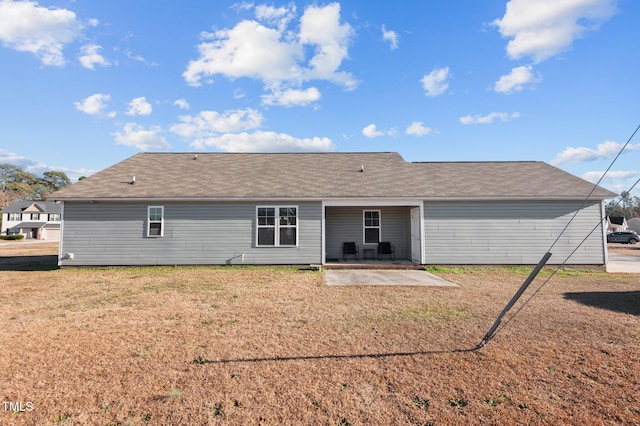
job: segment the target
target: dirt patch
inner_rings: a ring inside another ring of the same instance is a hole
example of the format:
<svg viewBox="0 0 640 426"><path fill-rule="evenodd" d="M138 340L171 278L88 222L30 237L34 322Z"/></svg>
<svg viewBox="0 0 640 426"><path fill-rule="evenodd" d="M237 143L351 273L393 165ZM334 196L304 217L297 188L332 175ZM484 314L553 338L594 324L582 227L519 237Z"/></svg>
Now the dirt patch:
<svg viewBox="0 0 640 426"><path fill-rule="evenodd" d="M608 248L609 252L630 256L640 256L640 244L631 245L627 244L608 244Z"/></svg>
<svg viewBox="0 0 640 426"><path fill-rule="evenodd" d="M71 268L46 271L3 271L0 275L0 391L8 409L0 410L1 424L378 424L640 424L640 319L637 276L570 270L557 273L514 318L510 314L494 339L482 350L472 351L530 271L523 268L448 268L437 273L460 286L453 288L417 287L326 287L322 273L278 268ZM524 296L525 300L551 273L546 268Z"/></svg>

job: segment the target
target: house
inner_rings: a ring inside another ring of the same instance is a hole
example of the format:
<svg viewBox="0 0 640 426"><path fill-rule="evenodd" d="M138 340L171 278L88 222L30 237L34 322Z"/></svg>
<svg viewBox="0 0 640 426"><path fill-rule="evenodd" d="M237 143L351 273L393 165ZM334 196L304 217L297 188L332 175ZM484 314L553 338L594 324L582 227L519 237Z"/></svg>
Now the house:
<svg viewBox="0 0 640 426"><path fill-rule="evenodd" d="M379 241L390 242L395 249L395 257L421 264L535 264L553 244L551 264L564 262L571 253L570 264L606 264L603 200L617 195L543 162L406 162L397 152L376 153L139 153L49 197L63 205L63 218L59 265L285 264L326 264L341 259L344 242L356 242L362 255L375 252Z"/></svg>
<svg viewBox="0 0 640 426"><path fill-rule="evenodd" d="M2 222L1 235L23 234L27 239L55 241L59 241L60 237L61 217L61 205L51 201L17 201L2 210Z"/></svg>
<svg viewBox="0 0 640 426"><path fill-rule="evenodd" d="M627 221L628 228L629 230L633 230L639 233L640 233L640 218L636 217L634 218L632 218Z"/></svg>
<svg viewBox="0 0 640 426"><path fill-rule="evenodd" d="M621 216L607 216L606 220L607 226L606 231L607 233L614 232L624 231L628 229L628 225L626 219Z"/></svg>

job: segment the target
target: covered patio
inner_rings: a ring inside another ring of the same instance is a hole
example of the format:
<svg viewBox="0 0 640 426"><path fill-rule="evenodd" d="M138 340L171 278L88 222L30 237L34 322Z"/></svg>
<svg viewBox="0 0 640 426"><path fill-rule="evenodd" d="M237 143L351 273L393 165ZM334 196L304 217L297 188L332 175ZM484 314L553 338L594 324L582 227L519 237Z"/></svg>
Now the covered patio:
<svg viewBox="0 0 640 426"><path fill-rule="evenodd" d="M423 254L422 233L423 217L421 200L405 200L387 201L364 200L360 203L356 203L352 200L342 201L323 202L323 264L330 268L384 268L397 267L406 269L413 266L422 264Z"/></svg>

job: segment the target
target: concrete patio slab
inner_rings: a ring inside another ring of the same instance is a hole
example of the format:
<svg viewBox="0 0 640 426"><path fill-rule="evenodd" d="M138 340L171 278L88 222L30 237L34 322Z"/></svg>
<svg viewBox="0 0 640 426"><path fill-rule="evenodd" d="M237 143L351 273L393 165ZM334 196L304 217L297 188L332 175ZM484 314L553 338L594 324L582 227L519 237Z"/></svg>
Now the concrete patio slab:
<svg viewBox="0 0 640 426"><path fill-rule="evenodd" d="M363 285L390 286L428 286L451 287L458 287L453 283L423 270L395 270L335 269L324 271L326 281L328 286Z"/></svg>
<svg viewBox="0 0 640 426"><path fill-rule="evenodd" d="M609 261L606 267L607 272L614 273L640 273L640 256L631 256L623 255L615 253L609 253Z"/></svg>

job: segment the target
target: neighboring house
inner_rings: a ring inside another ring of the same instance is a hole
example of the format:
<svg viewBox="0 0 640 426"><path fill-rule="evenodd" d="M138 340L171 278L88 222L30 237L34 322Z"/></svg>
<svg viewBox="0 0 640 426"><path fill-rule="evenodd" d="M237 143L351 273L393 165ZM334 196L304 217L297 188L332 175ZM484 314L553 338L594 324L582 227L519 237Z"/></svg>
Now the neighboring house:
<svg viewBox="0 0 640 426"><path fill-rule="evenodd" d="M607 222L606 220L607 226L606 231L607 233L614 232L624 231L628 229L628 225L626 220L624 217L616 216L607 216Z"/></svg>
<svg viewBox="0 0 640 426"><path fill-rule="evenodd" d="M63 221L59 263L64 265L281 264L327 264L342 258L343 242L356 242L360 250L374 251L379 241L390 242L395 248L395 257L421 264L536 264L552 245L551 263L562 263L571 255L568 264L606 264L606 248L603 200L618 195L542 162L406 162L398 153L289 153L283 154L185 153L140 153L48 197L63 204Z"/></svg>
<svg viewBox="0 0 640 426"><path fill-rule="evenodd" d="M61 219L61 205L51 201L17 201L2 210L2 224L1 235L7 235L22 234L27 239L55 241L59 241L60 237Z"/></svg>
<svg viewBox="0 0 640 426"><path fill-rule="evenodd" d="M636 231L638 233L640 233L640 218L635 217L637 218L632 218L627 221L628 229Z"/></svg>

